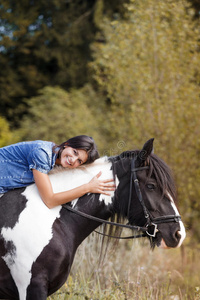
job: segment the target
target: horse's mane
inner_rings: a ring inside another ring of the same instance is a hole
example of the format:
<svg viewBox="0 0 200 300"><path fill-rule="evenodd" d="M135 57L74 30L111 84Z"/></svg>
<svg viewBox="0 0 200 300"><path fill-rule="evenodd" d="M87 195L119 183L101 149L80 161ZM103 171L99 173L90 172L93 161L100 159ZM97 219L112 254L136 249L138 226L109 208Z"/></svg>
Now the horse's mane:
<svg viewBox="0 0 200 300"><path fill-rule="evenodd" d="M156 180L159 189L162 191L162 192L164 196L167 192L173 197L171 198L176 199L176 188L174 182L174 180L171 169L169 167L161 158L154 154L151 154L148 158L144 165L149 165L149 169L148 178L154 176ZM139 155L140 151L141 150L136 150L132 151L125 151L120 154L120 155L113 157L109 157L110 161L112 161L113 165L113 170L115 174L115 168L114 166L117 161L121 161L122 163L122 168L124 168L123 163L124 159L128 158L130 160L137 157Z"/></svg>
<svg viewBox="0 0 200 300"><path fill-rule="evenodd" d="M162 192L163 196L166 195L167 192L171 195L174 200L176 199L176 188L174 182L174 180L171 169L170 169L164 161L156 155L155 154L151 154L149 157L149 168L150 166L148 177L154 176L158 185L158 186Z"/></svg>

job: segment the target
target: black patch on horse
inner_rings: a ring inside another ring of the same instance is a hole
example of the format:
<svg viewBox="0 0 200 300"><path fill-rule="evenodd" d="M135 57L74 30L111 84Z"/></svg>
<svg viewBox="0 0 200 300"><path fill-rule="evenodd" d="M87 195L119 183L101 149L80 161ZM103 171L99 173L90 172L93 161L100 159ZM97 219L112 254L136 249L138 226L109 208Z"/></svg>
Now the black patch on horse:
<svg viewBox="0 0 200 300"><path fill-rule="evenodd" d="M0 230L2 227L9 228L13 228L17 222L22 211L25 209L27 201L26 197L21 194L24 192L25 188L20 188L8 192L3 195L0 199L0 209L1 213L0 224Z"/></svg>

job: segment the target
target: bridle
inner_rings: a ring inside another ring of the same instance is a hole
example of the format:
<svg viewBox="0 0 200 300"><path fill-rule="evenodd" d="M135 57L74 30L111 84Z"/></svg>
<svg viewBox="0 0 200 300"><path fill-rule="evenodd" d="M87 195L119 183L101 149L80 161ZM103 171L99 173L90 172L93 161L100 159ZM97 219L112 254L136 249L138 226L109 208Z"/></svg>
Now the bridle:
<svg viewBox="0 0 200 300"><path fill-rule="evenodd" d="M137 171L143 170L145 169L149 169L149 166L140 167L136 168L135 165L135 158L133 158L131 162L131 180L129 197L128 210L128 220L130 217L130 207L131 203L132 187L132 182L134 182L134 185L137 197L142 206L146 221L146 229L145 233L149 236L151 237L155 237L157 232L159 231L157 228L157 224L165 223L178 222L182 219L180 215L167 215L153 218L145 205L140 188L139 181L137 177Z"/></svg>
<svg viewBox="0 0 200 300"><path fill-rule="evenodd" d="M137 177L137 171L146 170L144 169L149 169L149 166L139 167L135 167L135 158L133 158L131 162L131 173L130 186L128 206L127 215L128 221L130 217L130 209L132 197L132 192L133 184L134 182L134 187L139 201L143 209L144 214L145 216L146 222L145 226L139 226L127 224L122 224L114 222L109 221L89 215L83 212L77 210L73 208L66 204L63 205L63 209L64 208L76 214L91 220L104 224L114 225L115 226L143 232L143 234L130 236L128 237L116 237L100 233L101 235L108 236L114 238L118 238L125 239L143 237L147 236L147 235L151 237L155 237L157 232L159 231L157 227L157 224L165 223L178 222L182 219L180 215L167 215L154 218L151 216L144 202L140 188L139 181Z"/></svg>

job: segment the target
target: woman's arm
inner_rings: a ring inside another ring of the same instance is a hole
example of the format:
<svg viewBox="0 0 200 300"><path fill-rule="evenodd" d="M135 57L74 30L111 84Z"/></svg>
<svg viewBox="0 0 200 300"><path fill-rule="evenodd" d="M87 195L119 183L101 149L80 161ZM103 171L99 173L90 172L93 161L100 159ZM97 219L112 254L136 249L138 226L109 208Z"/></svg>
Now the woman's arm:
<svg viewBox="0 0 200 300"><path fill-rule="evenodd" d="M48 208L52 208L56 206L64 204L82 196L87 193L101 193L107 195L111 195L107 192L115 190L115 186L113 183L111 184L107 184L114 181L112 180L114 179L102 180L97 179L101 176L101 172L100 172L94 177L92 179L89 183L85 184L73 189L64 192L54 193L52 187L50 180L48 175L40 172L38 170L32 169L33 173L35 182L41 197L43 201Z"/></svg>

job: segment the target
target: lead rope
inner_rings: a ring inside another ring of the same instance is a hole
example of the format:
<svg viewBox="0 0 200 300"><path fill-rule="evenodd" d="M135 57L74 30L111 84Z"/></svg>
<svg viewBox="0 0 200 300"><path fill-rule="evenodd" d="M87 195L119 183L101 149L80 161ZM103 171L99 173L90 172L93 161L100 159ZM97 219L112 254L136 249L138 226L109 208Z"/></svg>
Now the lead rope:
<svg viewBox="0 0 200 300"><path fill-rule="evenodd" d="M127 228L133 230L141 231L146 232L147 228L148 227L143 227L139 226L131 225L122 224L109 221L92 216L82 212L74 209L68 205L66 204L62 205L63 208L68 210L76 214L86 218L103 224L103 223L120 227L125 228Z"/></svg>

